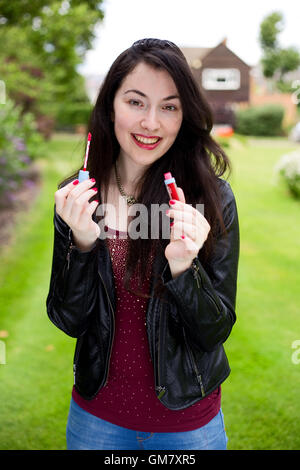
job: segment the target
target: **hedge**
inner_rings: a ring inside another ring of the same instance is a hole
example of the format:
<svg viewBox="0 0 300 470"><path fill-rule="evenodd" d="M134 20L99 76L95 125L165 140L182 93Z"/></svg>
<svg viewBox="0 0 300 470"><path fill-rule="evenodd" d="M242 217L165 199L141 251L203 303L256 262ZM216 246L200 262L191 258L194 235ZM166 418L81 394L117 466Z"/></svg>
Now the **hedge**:
<svg viewBox="0 0 300 470"><path fill-rule="evenodd" d="M236 130L239 134L261 136L275 136L284 135L282 125L284 114L284 109L282 105L270 104L268 105L252 107L247 109L236 111Z"/></svg>

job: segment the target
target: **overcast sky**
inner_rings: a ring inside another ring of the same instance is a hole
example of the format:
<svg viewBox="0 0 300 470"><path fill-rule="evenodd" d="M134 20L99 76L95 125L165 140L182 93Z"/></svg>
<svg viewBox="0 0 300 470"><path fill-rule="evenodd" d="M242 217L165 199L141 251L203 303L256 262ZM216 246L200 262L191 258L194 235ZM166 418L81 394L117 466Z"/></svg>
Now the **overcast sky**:
<svg viewBox="0 0 300 470"><path fill-rule="evenodd" d="M279 36L280 44L285 47L294 45L300 50L300 34L299 30L300 4L299 0L225 0L147 0L104 0L105 18L97 30L97 35L93 49L87 53L85 62L80 71L85 74L105 74L116 57L136 40L146 37L154 37L171 40L179 46L200 47L214 47L226 37L228 47L249 65L255 65L260 59L261 51L258 40L259 32L259 25L265 16L275 11L280 11L284 17L284 30Z"/></svg>

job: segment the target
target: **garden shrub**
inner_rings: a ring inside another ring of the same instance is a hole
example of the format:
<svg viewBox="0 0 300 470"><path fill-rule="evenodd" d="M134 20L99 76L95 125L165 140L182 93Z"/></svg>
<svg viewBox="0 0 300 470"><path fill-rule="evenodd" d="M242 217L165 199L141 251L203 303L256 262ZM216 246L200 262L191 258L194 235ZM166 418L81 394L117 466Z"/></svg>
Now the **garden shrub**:
<svg viewBox="0 0 300 470"><path fill-rule="evenodd" d="M283 135L284 133L282 126L284 115L284 108L280 105L270 104L268 105L252 107L245 109L236 111L236 132L244 135L265 136L276 136Z"/></svg>
<svg viewBox="0 0 300 470"><path fill-rule="evenodd" d="M77 125L87 125L89 121L90 115L92 111L92 105L88 102L76 102L72 103L67 103L58 110L55 117L56 125L56 129L74 130Z"/></svg>
<svg viewBox="0 0 300 470"><path fill-rule="evenodd" d="M0 105L0 205L4 205L13 199L12 194L24 181L30 182L29 173L28 171L33 160L40 156L43 142L42 138L37 132L33 116L30 114L21 115L21 110L11 100L7 100L5 105Z"/></svg>

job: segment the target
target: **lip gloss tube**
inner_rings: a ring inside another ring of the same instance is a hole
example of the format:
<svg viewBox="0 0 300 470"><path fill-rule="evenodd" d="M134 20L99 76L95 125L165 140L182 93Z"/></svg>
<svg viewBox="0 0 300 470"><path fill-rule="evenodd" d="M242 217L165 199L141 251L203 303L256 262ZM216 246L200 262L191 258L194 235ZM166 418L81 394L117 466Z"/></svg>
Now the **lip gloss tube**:
<svg viewBox="0 0 300 470"><path fill-rule="evenodd" d="M170 199L178 200L179 202L179 197L177 191L177 187L175 179L172 175L171 172L168 172L164 174L165 181L166 188L170 197Z"/></svg>
<svg viewBox="0 0 300 470"><path fill-rule="evenodd" d="M80 170L78 176L79 183L89 179L89 170L88 172L86 168L87 166L87 162L89 153L89 149L91 140L91 133L89 133L88 136L86 150L83 170Z"/></svg>

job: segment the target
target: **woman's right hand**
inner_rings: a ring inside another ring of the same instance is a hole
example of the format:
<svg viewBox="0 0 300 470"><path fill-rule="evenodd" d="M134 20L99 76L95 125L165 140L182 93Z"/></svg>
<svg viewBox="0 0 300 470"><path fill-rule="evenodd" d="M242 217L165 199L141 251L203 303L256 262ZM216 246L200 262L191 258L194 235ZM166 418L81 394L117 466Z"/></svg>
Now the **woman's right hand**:
<svg viewBox="0 0 300 470"><path fill-rule="evenodd" d="M89 204L89 199L94 196L97 189L92 187L95 183L95 179L92 178L84 181L78 184L78 180L73 181L55 192L56 212L67 224L71 229L73 234L73 239L78 249L85 251L89 250L100 235L100 227L92 220L92 216L99 202L95 200Z"/></svg>

